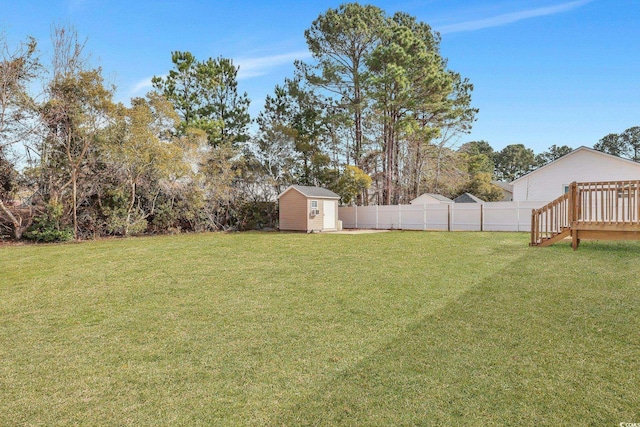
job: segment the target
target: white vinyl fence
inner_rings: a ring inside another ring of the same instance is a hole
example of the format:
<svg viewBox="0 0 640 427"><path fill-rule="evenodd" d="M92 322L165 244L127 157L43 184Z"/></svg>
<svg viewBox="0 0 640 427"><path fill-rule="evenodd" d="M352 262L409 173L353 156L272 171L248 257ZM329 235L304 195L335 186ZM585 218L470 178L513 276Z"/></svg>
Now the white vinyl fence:
<svg viewBox="0 0 640 427"><path fill-rule="evenodd" d="M339 218L343 224L343 228L352 229L393 229L416 230L471 231L531 231L531 211L541 207L548 202L526 202L497 202L481 204L467 203L410 205L368 206L339 207Z"/></svg>

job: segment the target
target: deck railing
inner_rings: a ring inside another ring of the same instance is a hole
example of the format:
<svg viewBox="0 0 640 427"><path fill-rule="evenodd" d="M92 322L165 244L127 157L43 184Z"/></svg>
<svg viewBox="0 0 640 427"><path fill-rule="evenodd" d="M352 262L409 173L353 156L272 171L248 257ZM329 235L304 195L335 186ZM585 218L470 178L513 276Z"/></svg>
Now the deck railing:
<svg viewBox="0 0 640 427"><path fill-rule="evenodd" d="M538 245L546 239L550 239L555 236L563 232L570 224L569 220L570 202L570 193L566 193L539 209L532 209L531 228L531 245Z"/></svg>
<svg viewBox="0 0 640 427"><path fill-rule="evenodd" d="M562 238L561 234L568 234L572 226L577 225L583 227L589 225L631 225L640 227L640 180L631 180L627 181L585 182L580 183L574 182L569 186L568 192L541 208L532 210L531 231L531 245L540 245L556 237Z"/></svg>
<svg viewBox="0 0 640 427"><path fill-rule="evenodd" d="M614 224L640 224L640 180L630 181L592 182L576 183L577 190L576 211L577 209L576 221L583 223Z"/></svg>

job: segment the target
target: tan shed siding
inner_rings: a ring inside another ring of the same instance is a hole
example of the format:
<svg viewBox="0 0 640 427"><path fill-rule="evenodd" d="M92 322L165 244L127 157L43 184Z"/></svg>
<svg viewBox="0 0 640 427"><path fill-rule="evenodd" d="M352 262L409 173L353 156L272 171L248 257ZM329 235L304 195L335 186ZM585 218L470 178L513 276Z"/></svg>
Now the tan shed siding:
<svg viewBox="0 0 640 427"><path fill-rule="evenodd" d="M311 201L318 201L318 206L319 214L315 216L308 216L308 223L307 221L308 226L307 230L322 231L323 227L323 205L322 200L324 199L318 198L307 198L308 212L312 211L311 210Z"/></svg>
<svg viewBox="0 0 640 427"><path fill-rule="evenodd" d="M306 197L297 191L291 189L281 196L279 200L279 226L280 230L284 230L307 231L307 221L309 210L309 203Z"/></svg>

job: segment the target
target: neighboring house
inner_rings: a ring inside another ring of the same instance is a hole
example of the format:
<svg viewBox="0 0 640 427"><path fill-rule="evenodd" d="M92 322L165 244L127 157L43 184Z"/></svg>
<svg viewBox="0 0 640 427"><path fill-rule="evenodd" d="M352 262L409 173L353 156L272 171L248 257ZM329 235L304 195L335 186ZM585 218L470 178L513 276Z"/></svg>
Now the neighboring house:
<svg viewBox="0 0 640 427"><path fill-rule="evenodd" d="M333 192L324 188L309 186L292 185L285 190L278 196L279 206L279 230L302 231L310 232L315 231L334 231L338 229L338 203L340 196Z"/></svg>
<svg viewBox="0 0 640 427"><path fill-rule="evenodd" d="M551 201L568 191L569 185L573 182L587 182L636 180L640 179L640 163L614 156L583 146L515 180L511 183L513 187L513 201Z"/></svg>
<svg viewBox="0 0 640 427"><path fill-rule="evenodd" d="M491 181L491 185L492 184L500 188L502 191L503 197L498 201L512 201L513 199L513 187L510 183L498 181Z"/></svg>
<svg viewBox="0 0 640 427"><path fill-rule="evenodd" d="M453 200L441 195L432 193L425 193L410 201L409 203L413 205L434 204L448 203L447 204L453 203Z"/></svg>
<svg viewBox="0 0 640 427"><path fill-rule="evenodd" d="M485 204L484 200L481 199L469 193L463 193L463 194L459 196L454 199L453 200L454 203L470 203Z"/></svg>

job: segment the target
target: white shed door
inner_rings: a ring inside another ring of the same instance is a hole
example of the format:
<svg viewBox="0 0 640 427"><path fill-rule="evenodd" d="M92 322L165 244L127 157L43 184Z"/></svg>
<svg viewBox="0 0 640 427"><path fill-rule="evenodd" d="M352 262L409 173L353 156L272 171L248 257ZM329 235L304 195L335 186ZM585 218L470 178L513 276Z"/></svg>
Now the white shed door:
<svg viewBox="0 0 640 427"><path fill-rule="evenodd" d="M336 201L329 200L325 200L323 203L323 229L336 229L335 206Z"/></svg>

